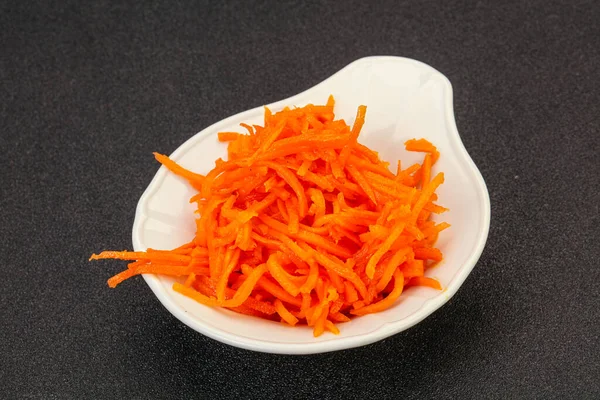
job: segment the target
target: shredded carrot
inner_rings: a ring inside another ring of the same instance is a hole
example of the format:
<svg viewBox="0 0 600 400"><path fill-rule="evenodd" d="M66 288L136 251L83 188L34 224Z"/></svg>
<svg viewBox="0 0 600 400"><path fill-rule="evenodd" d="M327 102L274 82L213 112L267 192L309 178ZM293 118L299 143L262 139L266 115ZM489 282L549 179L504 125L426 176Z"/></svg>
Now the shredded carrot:
<svg viewBox="0 0 600 400"><path fill-rule="evenodd" d="M351 311L351 314L358 315L363 315L371 313L378 312L382 311L392 306L395 301L399 298L403 290L404 284L404 278L402 273L399 269L394 272L394 288L390 294L385 298L376 303L362 307L356 309Z"/></svg>
<svg viewBox="0 0 600 400"><path fill-rule="evenodd" d="M292 326L295 326L298 322L298 318L297 318L292 314L287 309L279 299L275 299L274 304L276 311L285 322Z"/></svg>
<svg viewBox="0 0 600 400"><path fill-rule="evenodd" d="M442 287L438 280L437 280L433 278L421 276L416 276L414 277L413 277L407 282L405 286L407 287L414 286L425 286L433 288L438 290L442 290Z"/></svg>
<svg viewBox="0 0 600 400"><path fill-rule="evenodd" d="M425 156L422 168L421 183L422 185L426 185L430 180L431 169L432 163L432 157L430 153L429 153L425 155Z"/></svg>
<svg viewBox="0 0 600 400"><path fill-rule="evenodd" d="M432 165L439 159L440 154L436 147L431 144L430 142L425 139L410 139L405 144L406 150L413 151L430 153L432 156Z"/></svg>
<svg viewBox="0 0 600 400"><path fill-rule="evenodd" d="M183 286L190 287L195 280L196 276L192 271L185 282Z"/></svg>
<svg viewBox="0 0 600 400"><path fill-rule="evenodd" d="M414 255L416 259L429 260L437 261L441 261L443 256L440 250L435 248L415 248L414 251Z"/></svg>
<svg viewBox="0 0 600 400"><path fill-rule="evenodd" d="M238 137L240 134L236 132L220 132L219 131L218 136L219 141L223 142L234 141L238 139Z"/></svg>
<svg viewBox="0 0 600 400"><path fill-rule="evenodd" d="M154 155L157 161L159 162L172 172L187 179L192 186L197 189L200 189L203 182L205 178L205 176L192 172L182 167L167 156L160 154L155 152Z"/></svg>
<svg viewBox="0 0 600 400"><path fill-rule="evenodd" d="M421 286L442 289L440 282L424 275L427 268L443 259L442 250L435 247L435 240L450 224L430 220L431 215L446 212L446 208L438 204L437 188L445 181L443 173L434 171L441 152L426 139L411 139L405 142L406 150L425 153L423 161L403 169L399 159L392 173L389 163L380 160L378 153L357 142L367 117L367 107L359 106L352 127L334 117L335 100L330 96L326 104L284 109L274 113L265 107L264 126L241 124L244 133L229 131L218 133L218 140L227 144L228 160L217 159L214 168L205 175L190 171L165 155L154 153L156 159L170 171L186 180L197 192L189 202L197 205L196 236L192 241L172 250L106 251L91 256L90 260L117 259L130 261L127 268L107 281L112 288L135 275L156 274L176 277L173 290L207 306L227 308L232 311L297 326L311 326L315 337L327 332L336 334L340 331L336 324L350 321L354 317L382 311L396 304L406 286Z"/></svg>
<svg viewBox="0 0 600 400"><path fill-rule="evenodd" d="M267 263L268 269L271 275L281 286L285 290L291 295L295 297L299 294L299 289L290 278L288 273L285 270L278 262L275 255L269 257Z"/></svg>

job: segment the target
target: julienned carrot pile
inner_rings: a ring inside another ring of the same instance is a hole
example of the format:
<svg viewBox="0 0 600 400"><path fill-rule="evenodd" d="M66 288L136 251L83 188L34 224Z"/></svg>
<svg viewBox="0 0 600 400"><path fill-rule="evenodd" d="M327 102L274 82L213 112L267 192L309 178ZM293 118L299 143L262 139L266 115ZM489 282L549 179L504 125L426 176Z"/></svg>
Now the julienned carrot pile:
<svg viewBox="0 0 600 400"><path fill-rule="evenodd" d="M395 174L379 158L377 153L358 143L357 139L365 120L366 106L360 106L352 127L334 117L334 100L331 95L326 105L309 105L273 113L265 108L264 126L241 124L248 133L220 132L219 141L228 142L228 160L217 159L215 168L206 175L191 172L163 155L155 153L156 159L174 173L186 179L198 192L190 201L198 205L197 232L193 241L170 251L148 249L144 252L103 252L90 259L114 258L132 261L126 270L108 279L110 288L133 276L146 273L162 274L181 278L172 289L205 305L223 307L241 313L294 325L303 324L313 327L315 337L326 331L339 333L335 323L349 321L351 317L382 311L393 305L405 287L418 285L441 289L438 281L424 276L424 269L442 259L442 252L433 246L438 236L449 224L432 222L429 215L447 210L436 203L435 189L445 180L442 172L432 176L432 167L440 156L435 146L423 139L411 139L405 145L407 150L425 153L423 163L402 168L399 160Z"/></svg>

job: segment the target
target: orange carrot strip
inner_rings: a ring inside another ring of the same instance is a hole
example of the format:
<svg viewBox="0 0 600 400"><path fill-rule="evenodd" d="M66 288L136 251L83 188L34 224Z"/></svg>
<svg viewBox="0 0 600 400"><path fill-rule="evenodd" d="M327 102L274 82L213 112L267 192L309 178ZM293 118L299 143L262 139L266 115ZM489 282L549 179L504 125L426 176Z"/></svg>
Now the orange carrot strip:
<svg viewBox="0 0 600 400"><path fill-rule="evenodd" d="M268 174L268 167L252 167L250 168L242 168L226 171L216 178L214 180L212 186L213 190L230 187L233 189L239 189L243 188L247 178L264 177Z"/></svg>
<svg viewBox="0 0 600 400"><path fill-rule="evenodd" d="M240 123L240 126L244 127L248 132L249 135L252 136L255 134L254 129L249 125L245 123ZM265 106L266 112L268 112L268 108L267 110Z"/></svg>
<svg viewBox="0 0 600 400"><path fill-rule="evenodd" d="M348 157L348 162L352 164L357 168L359 168L362 170L371 171L379 174L383 176L388 177L393 179L394 175L385 167L379 164L375 164L366 160L360 158L352 154Z"/></svg>
<svg viewBox="0 0 600 400"><path fill-rule="evenodd" d="M431 196L438 186L444 182L444 173L440 172L427 184L424 187L417 201L413 207L412 212L412 217L413 223L417 220L418 215L425 205L429 200Z"/></svg>
<svg viewBox="0 0 600 400"><path fill-rule="evenodd" d="M339 162L343 168L345 166L352 149L356 143L360 132L365 121L366 106L362 105L358 107L358 108L356 117L351 131L349 143L341 150Z"/></svg>
<svg viewBox="0 0 600 400"><path fill-rule="evenodd" d="M288 225L288 229L291 234L297 234L299 230L299 217L297 207L297 203L295 206L291 197L285 203L286 209L288 213L289 219Z"/></svg>
<svg viewBox="0 0 600 400"><path fill-rule="evenodd" d="M184 286L189 287L191 286L196 277L196 274L192 272L193 273L190 273L184 284Z"/></svg>
<svg viewBox="0 0 600 400"><path fill-rule="evenodd" d="M279 240L287 247L297 255L301 260L305 262L310 263L311 259L311 254L302 248L294 241L285 235L273 230L270 230L269 233L275 238Z"/></svg>
<svg viewBox="0 0 600 400"><path fill-rule="evenodd" d="M384 299L372 304L356 309L350 311L351 314L359 316L382 311L392 306L394 303L400 296L403 290L404 284L404 276L400 270L396 270L394 273L394 288L390 294Z"/></svg>
<svg viewBox="0 0 600 400"><path fill-rule="evenodd" d="M403 200L410 198L411 190L407 191L399 188L401 186L396 186L394 187L385 185L377 182L373 182L372 186L373 190L385 196L388 196L394 199L398 199ZM366 180L371 179L367 177ZM403 185L402 185L402 187L408 187Z"/></svg>
<svg viewBox="0 0 600 400"><path fill-rule="evenodd" d="M104 251L99 254L93 254L90 258L90 260L110 259L131 260L144 260L158 262L169 262L185 264L190 263L191 257L187 255L174 254L167 252L160 251L148 252L131 252L125 251L121 252L109 251Z"/></svg>
<svg viewBox="0 0 600 400"><path fill-rule="evenodd" d="M336 335L339 335L340 331L339 330L335 325L334 323L329 320L325 320L325 329L332 333ZM330 312L329 317L331 317L331 313Z"/></svg>
<svg viewBox="0 0 600 400"><path fill-rule="evenodd" d="M238 248L232 251L230 247L227 251L229 255L224 262L224 269L221 273L216 288L216 293L218 301L222 302L225 297L225 290L231 273L237 266L240 256L240 249Z"/></svg>
<svg viewBox="0 0 600 400"><path fill-rule="evenodd" d="M401 223L392 230L390 234L377 250L373 256L369 260L366 267L366 276L372 279L375 271L375 267L379 261L383 256L389 250L392 245L400 235L404 229L406 225L405 223Z"/></svg>
<svg viewBox="0 0 600 400"><path fill-rule="evenodd" d="M276 311L283 320L287 323L292 326L295 326L298 322L298 318L291 314L279 299L275 299L274 304Z"/></svg>
<svg viewBox="0 0 600 400"><path fill-rule="evenodd" d="M350 175L366 194L373 203L376 204L378 203L372 188L371 186L362 173L352 164L346 165L346 169Z"/></svg>
<svg viewBox="0 0 600 400"><path fill-rule="evenodd" d="M327 270L327 273L329 277L331 282L336 289L338 293L342 293L345 291L345 287L343 283L343 282L338 274L331 270Z"/></svg>
<svg viewBox="0 0 600 400"><path fill-rule="evenodd" d="M258 286L265 290L267 292L285 302L299 307L302 305L301 301L288 293L277 284L265 277L262 277L258 282Z"/></svg>
<svg viewBox="0 0 600 400"><path fill-rule="evenodd" d="M432 162L432 157L430 153L427 153L425 156L422 168L421 179L421 183L423 187L430 181L431 170Z"/></svg>
<svg viewBox="0 0 600 400"><path fill-rule="evenodd" d="M230 161L224 162L219 158L215 163L215 168L208 173L202 181L201 194L204 198L209 198L211 193L212 186L215 179L220 175L225 172L233 169L238 168L241 163L237 161Z"/></svg>
<svg viewBox="0 0 600 400"><path fill-rule="evenodd" d="M320 218L324 216L326 212L325 201L322 190L311 188L307 190L307 194L315 206L315 221Z"/></svg>
<svg viewBox="0 0 600 400"><path fill-rule="evenodd" d="M345 180L346 176L345 176L341 162L338 157L336 152L332 149L326 149L326 153L328 156L329 161L333 176L337 179L341 180Z"/></svg>
<svg viewBox="0 0 600 400"><path fill-rule="evenodd" d="M433 248L415 248L414 251L414 257L417 259L426 260L441 261L443 257L441 252L439 249Z"/></svg>
<svg viewBox="0 0 600 400"><path fill-rule="evenodd" d="M243 314L255 317L264 317L264 314L259 311L255 310L245 304L235 307L224 307L226 308L237 313L242 314Z"/></svg>
<svg viewBox="0 0 600 400"><path fill-rule="evenodd" d="M267 315L271 315L276 313L275 307L271 304L267 302L261 301L255 298L250 297L242 304L249 307L262 313Z"/></svg>
<svg viewBox="0 0 600 400"><path fill-rule="evenodd" d="M302 177L306 175L306 174L309 170L310 166L312 165L312 161L308 160L304 160L301 165L299 169L297 171L297 175Z"/></svg>
<svg viewBox="0 0 600 400"><path fill-rule="evenodd" d="M299 233L291 236L307 243L318 246L337 256L345 258L349 258L353 255L348 250L329 241L321 236L308 231L301 224ZM260 215L259 218L267 225L275 230L285 234L289 234L287 226L266 215Z"/></svg>
<svg viewBox="0 0 600 400"><path fill-rule="evenodd" d="M258 281L267 270L267 264L262 264L255 268L248 276L244 282L236 292L232 299L223 301L222 304L227 307L236 307L240 305L249 297L252 290Z"/></svg>
<svg viewBox="0 0 600 400"><path fill-rule="evenodd" d="M310 270L306 281L299 289L300 293L310 293L314 288L318 279L319 273L319 268L317 263L313 261L309 261Z"/></svg>
<svg viewBox="0 0 600 400"><path fill-rule="evenodd" d="M431 202L427 202L423 208L423 209L436 214L440 214L448 211L449 209L446 208L433 203Z"/></svg>
<svg viewBox="0 0 600 400"><path fill-rule="evenodd" d="M181 166L167 156L154 152L155 159L164 166L171 171L177 175L181 176L187 179L195 188L199 189L201 186L206 176L199 174L197 174L186 169Z"/></svg>
<svg viewBox="0 0 600 400"><path fill-rule="evenodd" d="M432 153L432 164L435 164L440 154L436 147L431 144L430 142L425 139L412 139L405 142L405 146L406 150L410 151L423 152Z"/></svg>
<svg viewBox="0 0 600 400"><path fill-rule="evenodd" d="M333 321L338 322L348 322L351 320L347 316L339 312L335 313L330 313L329 316Z"/></svg>
<svg viewBox="0 0 600 400"><path fill-rule="evenodd" d="M404 262L410 249L406 248L402 248L394 253L386 265L383 271L382 277L380 279L377 283L376 287L376 291L379 292L383 291L389 283L394 273L398 266Z"/></svg>
<svg viewBox="0 0 600 400"><path fill-rule="evenodd" d="M272 176L264 182L265 191L270 192L275 186L276 188L279 183L279 178L275 175Z"/></svg>
<svg viewBox="0 0 600 400"><path fill-rule="evenodd" d="M386 188L389 192L396 192L399 194L405 193L410 191L411 187L402 184L402 183L398 182L393 178L385 177L377 173L370 171L365 171L364 175L368 180L378 184L378 186L382 186Z"/></svg>
<svg viewBox="0 0 600 400"><path fill-rule="evenodd" d="M309 124L309 126L307 127L318 129L322 129L324 126L324 124L320 121L313 115L312 114L308 114L306 117L307 124Z"/></svg>
<svg viewBox="0 0 600 400"><path fill-rule="evenodd" d="M279 176L290 186L298 198L299 208L298 213L301 219L306 215L307 211L307 201L304 189L299 181L295 175L287 168L274 162L267 161L263 161L262 163L272 169L276 171Z"/></svg>
<svg viewBox="0 0 600 400"><path fill-rule="evenodd" d="M218 140L221 142L233 141L237 140L240 135L239 133L235 132L219 132L218 135Z"/></svg>
<svg viewBox="0 0 600 400"><path fill-rule="evenodd" d="M356 290L352 284L348 281L344 281L345 291L345 297L347 302L352 303L358 301L358 294Z"/></svg>
<svg viewBox="0 0 600 400"><path fill-rule="evenodd" d="M405 286L407 287L414 286L424 286L433 288L437 290L442 290L442 287L440 283L435 279L428 277L412 277Z"/></svg>
<svg viewBox="0 0 600 400"><path fill-rule="evenodd" d="M329 233L329 228L325 227L315 227L309 226L302 224L300 224L300 226L301 230L307 232L326 237Z"/></svg>
<svg viewBox="0 0 600 400"><path fill-rule="evenodd" d="M325 286L322 277L319 277L315 286L315 291L317 295L318 300L321 302L322 302L325 296Z"/></svg>
<svg viewBox="0 0 600 400"><path fill-rule="evenodd" d="M269 257L267 262L268 270L273 278L280 284L282 288L288 292L291 295L295 297L299 294L299 289L290 279L287 273L277 261L275 254Z"/></svg>
<svg viewBox="0 0 600 400"><path fill-rule="evenodd" d="M413 225L407 225L406 228L406 232L411 235L417 240L422 240L424 237L424 235L417 226Z"/></svg>
<svg viewBox="0 0 600 400"><path fill-rule="evenodd" d="M260 154L264 153L273 143L278 138L282 131L285 126L286 121L284 120L279 121L277 125L272 129L251 158L251 160L256 160ZM262 133L265 134L264 130Z"/></svg>
<svg viewBox="0 0 600 400"><path fill-rule="evenodd" d="M314 329L313 332L314 337L318 337L319 336L324 332L325 328L325 321L326 321L329 314L329 304L326 304L319 315L315 323Z"/></svg>
<svg viewBox="0 0 600 400"><path fill-rule="evenodd" d="M241 230L239 231L234 244L244 251L248 251L251 250L252 244L251 238L250 236L252 231L252 227L251 223L247 222L248 223L243 224Z"/></svg>
<svg viewBox="0 0 600 400"><path fill-rule="evenodd" d="M312 301L312 297L310 294L306 293L302 293L302 298L300 306L300 313L302 317L303 318L307 317L306 313L309 308L311 307Z"/></svg>
<svg viewBox="0 0 600 400"><path fill-rule="evenodd" d="M312 183L322 190L329 191L334 191L334 185L329 181L327 176L323 176L319 174L314 173L308 170L304 175L299 178L307 182Z"/></svg>
<svg viewBox="0 0 600 400"><path fill-rule="evenodd" d="M364 283L355 272L347 268L344 264L338 263L333 260L327 256L321 253L314 251L313 254L317 262L327 269L332 271L351 282L355 287L364 299L367 295L367 291L366 287Z"/></svg>
<svg viewBox="0 0 600 400"><path fill-rule="evenodd" d="M331 312L329 313L334 313L339 312L339 311L344 305L344 299L339 297L337 299L333 301L329 311Z"/></svg>
<svg viewBox="0 0 600 400"><path fill-rule="evenodd" d="M209 306L219 306L220 304L216 299L208 297L202 294L191 287L187 287L180 283L176 282L173 285L173 290L186 296L202 304Z"/></svg>
<svg viewBox="0 0 600 400"><path fill-rule="evenodd" d="M285 221L289 223L290 218L289 217L288 211L286 205L284 201L280 199L277 199L276 203L279 212Z"/></svg>
<svg viewBox="0 0 600 400"><path fill-rule="evenodd" d="M279 241L274 240L265 238L257 233L256 232L252 232L251 234L251 238L267 248L273 250L282 250L282 243Z"/></svg>
<svg viewBox="0 0 600 400"><path fill-rule="evenodd" d="M347 143L348 139L344 137L343 138L334 133L325 133L317 135L302 135L278 140L264 153L258 156L257 160L271 160L289 155L312 150L316 148L326 149L327 148L341 148Z"/></svg>
<svg viewBox="0 0 600 400"><path fill-rule="evenodd" d="M333 229L341 235L346 237L347 238L359 247L362 246L362 243L358 236L345 227L339 226L335 227Z"/></svg>
<svg viewBox="0 0 600 400"><path fill-rule="evenodd" d="M400 269L401 269L403 273L405 278L408 279L415 277L419 277L423 276L424 272L424 264L423 260L411 260L413 261L408 261L401 265Z"/></svg>
<svg viewBox="0 0 600 400"><path fill-rule="evenodd" d="M356 149L359 154L369 160L371 163L381 165L385 167L387 170L388 163L382 163L379 159L378 153L365 146L360 143L356 143L355 149Z"/></svg>

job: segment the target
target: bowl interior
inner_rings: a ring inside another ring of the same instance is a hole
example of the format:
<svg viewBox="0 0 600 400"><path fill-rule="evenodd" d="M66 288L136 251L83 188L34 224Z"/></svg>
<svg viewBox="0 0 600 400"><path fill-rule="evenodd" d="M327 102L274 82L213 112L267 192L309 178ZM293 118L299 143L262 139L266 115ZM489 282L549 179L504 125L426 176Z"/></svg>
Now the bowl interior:
<svg viewBox="0 0 600 400"><path fill-rule="evenodd" d="M444 304L462 283L475 264L483 248L489 225L489 199L482 178L463 147L454 123L451 86L444 76L427 65L412 60L394 57L370 57L355 62L322 83L298 95L268 106L274 111L286 106L324 103L330 93L336 98L335 116L352 125L358 105L367 104L367 118L359 141L377 151L394 168L399 158L405 166L422 161L423 154L406 152L403 143L410 138L426 138L438 147L442 155L433 170L445 172L445 183L438 189L439 203L451 210L435 218L451 223L452 227L441 234L437 244L444 254L445 260L425 274L438 279L444 288L441 292L432 289L415 287L407 289L395 306L383 312L354 319L350 322L339 325L340 335L325 334L318 338L313 337L311 328L293 327L242 315L226 310L206 307L171 290L173 279L146 274L146 280L163 304L183 322L204 334L227 343L255 350L288 353L305 353L327 351L369 343L410 327ZM184 181L161 168L139 203L133 232L134 248L139 251L147 248L170 249L190 240L194 234L194 206L187 201L195 192ZM239 123L262 124L264 111L262 107L231 117L204 130L182 145L171 157L191 170L205 173L214 167L214 159L226 156L226 146L218 142L216 133L223 130L244 132Z"/></svg>

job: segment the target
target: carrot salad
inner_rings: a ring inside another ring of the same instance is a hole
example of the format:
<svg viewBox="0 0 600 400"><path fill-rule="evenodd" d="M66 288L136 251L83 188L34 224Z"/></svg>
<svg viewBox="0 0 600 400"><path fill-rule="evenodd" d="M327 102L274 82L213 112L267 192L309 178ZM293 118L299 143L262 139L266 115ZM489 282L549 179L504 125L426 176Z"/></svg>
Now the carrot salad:
<svg viewBox="0 0 600 400"><path fill-rule="evenodd" d="M216 160L215 167L205 175L188 170L165 155L154 153L158 161L173 173L185 179L198 192L189 201L197 205L196 234L192 241L172 250L108 251L92 255L91 260L106 259L129 260L128 268L107 280L112 289L128 278L141 274L159 274L180 278L173 285L174 290L207 306L224 308L240 313L285 323L312 327L314 336L319 336L325 332L340 333L336 323L345 322L356 316L379 312L391 307L408 286L425 286L440 290L442 285L437 280L424 276L425 269L443 259L441 251L434 246L440 232L450 226L446 222L436 223L429 216L447 211L437 201L436 188L445 181L443 173L432 174L432 169L440 155L436 147L424 139L411 139L405 143L406 150L424 153L423 163L403 167L399 160L394 174L387 163L380 160L378 153L359 143L358 138L366 116L366 107L360 105L352 127L334 117L334 100L331 95L326 104L284 109L275 113L265 107L264 126L241 124L247 133L219 132L218 140L228 143L228 158Z"/></svg>

